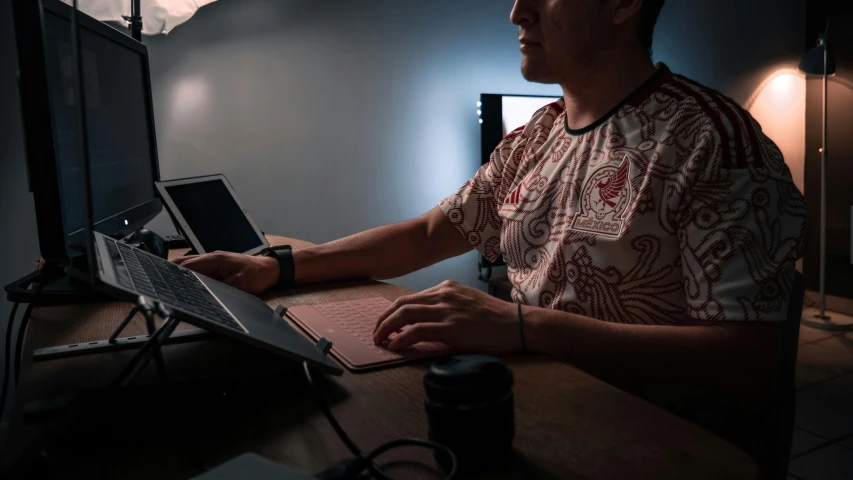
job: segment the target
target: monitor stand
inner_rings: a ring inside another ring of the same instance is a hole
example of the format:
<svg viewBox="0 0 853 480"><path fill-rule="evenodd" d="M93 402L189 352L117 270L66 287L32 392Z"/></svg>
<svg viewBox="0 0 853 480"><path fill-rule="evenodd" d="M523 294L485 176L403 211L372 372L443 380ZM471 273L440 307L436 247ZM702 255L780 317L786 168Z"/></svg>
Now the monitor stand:
<svg viewBox="0 0 853 480"><path fill-rule="evenodd" d="M142 250L164 259L168 259L169 245L163 237L145 228L141 228L123 240L126 244Z"/></svg>
<svg viewBox="0 0 853 480"><path fill-rule="evenodd" d="M112 297L93 289L88 279L88 264L84 255L73 259L67 265L60 262L49 262L37 270L5 286L8 302L25 304L36 303L41 306L56 306L113 301ZM141 229L127 238L132 241L132 245L156 254L165 248L168 253L168 245L163 238L153 232ZM37 294L35 286L41 283L46 283Z"/></svg>
<svg viewBox="0 0 853 480"><path fill-rule="evenodd" d="M89 282L80 280L73 275L69 275L68 270L76 267L63 265L47 263L41 268L5 286L8 301L25 304L36 303L41 306L53 306L110 301L110 297L104 293L96 291ZM37 294L37 289L31 287L44 282L42 289Z"/></svg>

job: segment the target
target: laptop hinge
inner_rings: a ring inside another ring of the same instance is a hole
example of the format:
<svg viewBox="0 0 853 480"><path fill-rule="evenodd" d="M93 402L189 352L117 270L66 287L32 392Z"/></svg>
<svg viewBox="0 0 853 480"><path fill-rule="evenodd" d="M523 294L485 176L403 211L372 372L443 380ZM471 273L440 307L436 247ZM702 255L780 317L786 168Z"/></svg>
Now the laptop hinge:
<svg viewBox="0 0 853 480"><path fill-rule="evenodd" d="M316 347L321 351L324 356L328 354L331 349L333 345L331 341L324 337L322 337L317 341ZM288 308L280 304L276 307L275 312L279 317L283 318L286 313Z"/></svg>

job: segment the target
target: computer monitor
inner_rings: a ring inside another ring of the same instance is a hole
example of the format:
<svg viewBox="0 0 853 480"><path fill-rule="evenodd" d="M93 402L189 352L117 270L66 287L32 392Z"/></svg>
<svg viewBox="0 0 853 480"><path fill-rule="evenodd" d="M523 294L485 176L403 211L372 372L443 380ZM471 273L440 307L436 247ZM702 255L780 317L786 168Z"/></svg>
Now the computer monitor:
<svg viewBox="0 0 853 480"><path fill-rule="evenodd" d="M159 176L147 49L120 31L81 13L79 20L91 168L91 182L93 217L96 231L115 237L125 236L142 227L159 213L162 207L154 186ZM72 258L85 252L83 201L83 179L77 154L75 117L76 113L70 33L71 7L57 0L12 0L19 62L19 82L30 188L34 195L41 254L48 261Z"/></svg>
<svg viewBox="0 0 853 480"><path fill-rule="evenodd" d="M477 107L480 111L481 129L481 165L488 164L491 155L502 139L509 133L517 128L527 124L536 111L548 104L557 101L561 97L551 96L508 95L496 94L481 94L480 101ZM494 262L489 262L481 255L479 261L480 268L486 268L505 264L501 256Z"/></svg>

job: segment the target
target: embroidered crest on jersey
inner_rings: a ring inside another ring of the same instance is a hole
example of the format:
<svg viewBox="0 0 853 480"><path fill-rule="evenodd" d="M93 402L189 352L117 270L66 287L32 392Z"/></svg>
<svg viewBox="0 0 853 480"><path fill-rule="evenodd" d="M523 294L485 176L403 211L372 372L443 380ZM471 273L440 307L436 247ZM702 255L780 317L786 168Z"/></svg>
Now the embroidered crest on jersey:
<svg viewBox="0 0 853 480"><path fill-rule="evenodd" d="M613 237L620 237L624 226L624 215L633 196L631 184L629 180L630 170L630 162L627 155L619 165L604 165L591 172L585 181L580 195L580 209L573 220L570 228L576 231L593 233Z"/></svg>

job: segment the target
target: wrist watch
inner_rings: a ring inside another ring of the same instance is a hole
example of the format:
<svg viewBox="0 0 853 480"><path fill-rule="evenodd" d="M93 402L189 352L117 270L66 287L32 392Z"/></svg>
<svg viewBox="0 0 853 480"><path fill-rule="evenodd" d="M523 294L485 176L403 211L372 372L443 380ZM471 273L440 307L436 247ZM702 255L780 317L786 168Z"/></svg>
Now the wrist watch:
<svg viewBox="0 0 853 480"><path fill-rule="evenodd" d="M260 254L276 258L279 264L280 270L278 281L276 285L279 288L289 287L294 283L295 273L295 267L292 253L292 249L290 245L284 245L282 246L270 247L263 250Z"/></svg>

